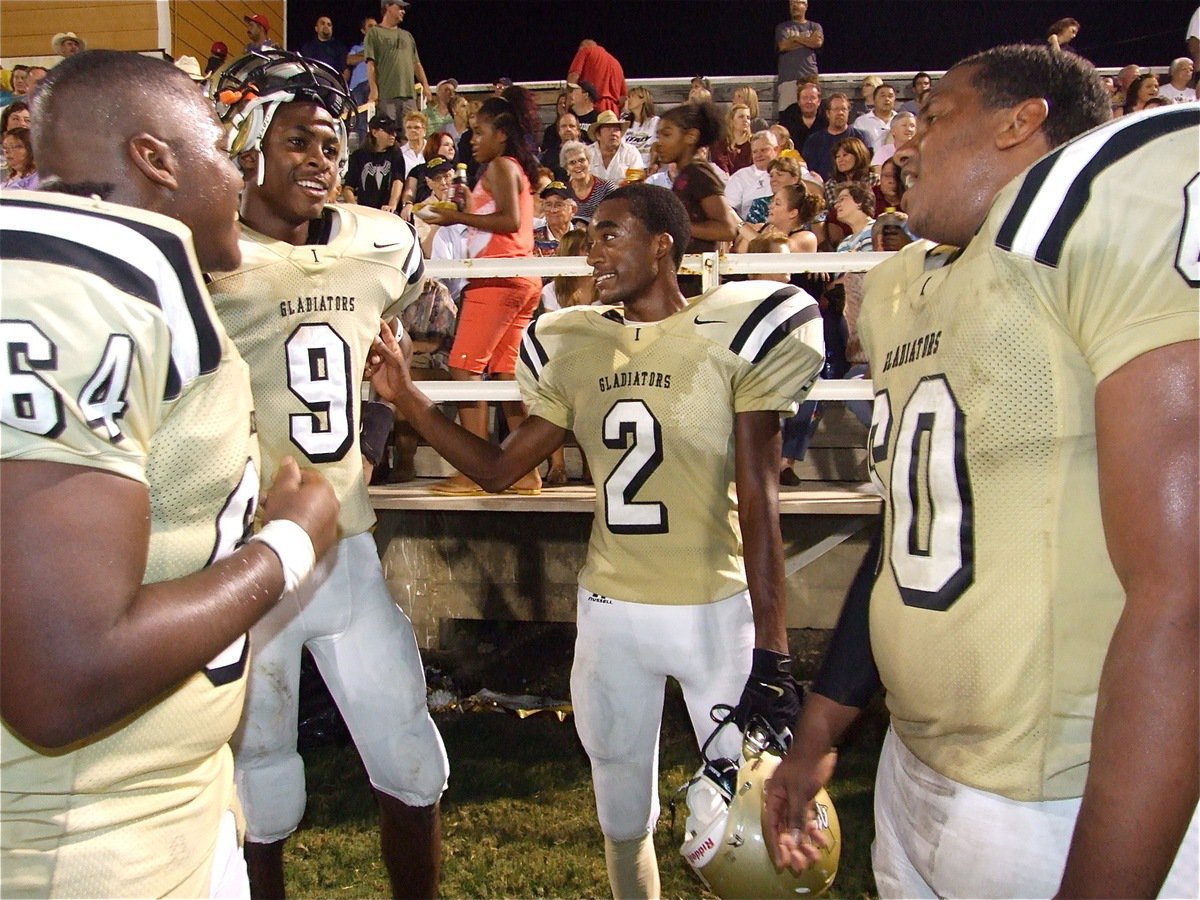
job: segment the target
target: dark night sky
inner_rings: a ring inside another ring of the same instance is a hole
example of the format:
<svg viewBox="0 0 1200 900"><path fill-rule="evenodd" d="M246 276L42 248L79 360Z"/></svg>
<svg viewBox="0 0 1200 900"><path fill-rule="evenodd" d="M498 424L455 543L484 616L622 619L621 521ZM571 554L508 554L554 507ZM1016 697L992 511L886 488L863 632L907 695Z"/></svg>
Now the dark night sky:
<svg viewBox="0 0 1200 900"><path fill-rule="evenodd" d="M452 76L464 83L488 82L503 74L520 81L561 79L581 38L593 37L622 60L627 78L773 74L776 70L772 41L774 25L789 18L787 0L414 0L404 27L414 33L430 82ZM822 72L942 70L969 53L1003 42L1042 40L1049 23L1071 15L1081 21L1082 31L1072 46L1099 66L1120 66L1131 62L1162 67L1184 52L1185 30L1197 0L856 0L811 0L809 17L823 25L827 42L818 60ZM312 26L319 14L332 15L336 37L354 44L363 15L378 13L376 0L288 0L288 47L296 49L313 35Z"/></svg>

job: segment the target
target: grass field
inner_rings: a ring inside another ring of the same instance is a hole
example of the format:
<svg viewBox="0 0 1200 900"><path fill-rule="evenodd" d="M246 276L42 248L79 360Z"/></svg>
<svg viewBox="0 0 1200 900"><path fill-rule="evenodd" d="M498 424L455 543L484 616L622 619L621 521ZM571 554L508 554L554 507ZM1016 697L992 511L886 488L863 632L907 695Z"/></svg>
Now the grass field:
<svg viewBox="0 0 1200 900"><path fill-rule="evenodd" d="M569 717L563 723L548 713L520 719L515 714L492 712L438 714L437 718L451 761L450 786L443 799L443 897L610 897L586 758ZM353 746L326 745L305 751L309 797L305 820L287 847L287 880L291 897L386 897L387 880L378 857L374 800ZM573 630L570 626L461 625L452 652L436 659L463 695L484 686L502 692L539 694L566 699ZM831 790L841 821L844 849L832 897L875 897L869 862L872 782L885 719L876 711L846 748ZM679 854L685 812L682 806L672 830L667 800L690 777L700 762L681 697L676 688L668 691L662 735L660 794L663 810L655 837L664 897L709 897ZM792 636L801 678L818 660L823 636L798 633Z"/></svg>

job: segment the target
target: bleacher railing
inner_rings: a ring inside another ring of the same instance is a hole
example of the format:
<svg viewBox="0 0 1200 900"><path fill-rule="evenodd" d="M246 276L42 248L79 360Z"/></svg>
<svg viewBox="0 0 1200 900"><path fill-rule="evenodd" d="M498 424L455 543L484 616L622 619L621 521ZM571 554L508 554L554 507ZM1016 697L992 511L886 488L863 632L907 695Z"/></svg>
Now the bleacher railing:
<svg viewBox="0 0 1200 900"><path fill-rule="evenodd" d="M700 276L704 291L718 285L723 275L739 274L820 272L838 274L850 272L864 272L890 257L891 253L864 252L845 254L821 253L800 254L754 253L728 255L715 253L689 254L684 256L679 272ZM528 276L552 277L556 275L575 276L591 274L592 270L584 257L543 257L539 258L501 259L430 260L426 262L426 274L436 278L459 279ZM416 384L434 402L452 402L472 400L502 401L522 399L515 381L423 381ZM865 379L837 380L819 379L809 397L814 400L872 400L874 395L871 382Z"/></svg>

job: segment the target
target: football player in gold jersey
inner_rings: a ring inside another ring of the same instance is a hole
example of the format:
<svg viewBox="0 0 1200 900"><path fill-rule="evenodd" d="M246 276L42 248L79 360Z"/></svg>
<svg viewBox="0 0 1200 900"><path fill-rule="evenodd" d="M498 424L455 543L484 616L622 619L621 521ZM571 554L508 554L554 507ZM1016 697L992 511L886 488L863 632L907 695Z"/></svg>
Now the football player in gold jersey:
<svg viewBox="0 0 1200 900"><path fill-rule="evenodd" d="M1198 896L1198 581L1197 463L1200 252L1200 108L1163 109L1105 123L1108 99L1093 68L1076 57L1026 45L996 48L958 63L934 88L904 155L905 209L917 234L963 248L951 257L921 241L870 273L859 324L876 391L868 459L886 502L878 557L852 591L791 751L768 789L768 818L779 860L800 867L808 850L793 833L814 790L833 770L829 752L870 695L876 665L892 718L877 776L874 869L883 896ZM1116 222L1153 239L1132 242L1113 230Z"/></svg>
<svg viewBox="0 0 1200 900"><path fill-rule="evenodd" d="M199 273L238 265L237 173L222 152L222 132L209 104L173 65L136 54L97 50L62 61L42 84L33 99L43 192L7 192L0 202L4 358L0 466L0 691L3 779L0 794L0 893L4 896L234 896L248 889L239 843L229 740L243 707L249 627L335 542L338 504L325 479L290 462L280 468L266 502L262 539L244 543L260 492L249 380L244 364L217 319Z"/></svg>
<svg viewBox="0 0 1200 900"><path fill-rule="evenodd" d="M326 205L345 156L347 91L338 73L285 51L275 50L234 62L221 81L221 96L232 104L227 114L238 164L244 173L242 263L236 271L214 276L210 287L219 316L250 368L264 472L273 472L281 460L296 452L329 479L342 503L337 551L251 631L254 644L245 715L234 741L237 786L247 819L246 855L255 896L284 897L283 845L300 821L305 807L304 764L297 751L299 675L303 648L308 646L348 726L379 801L383 859L396 896L427 897L437 893L440 860L439 799L449 776L445 752L427 708L423 669L411 624L391 598L370 528L374 525L359 447L360 383L380 317L393 317L421 294L423 261L413 228L397 216L365 207Z"/></svg>
<svg viewBox="0 0 1200 900"><path fill-rule="evenodd" d="M743 729L756 714L783 732L799 706L788 654L782 543L779 530L777 462L780 451L780 414L791 414L813 384L824 359L821 317L813 298L793 287L763 281L724 285L688 303L675 276L691 231L684 205L666 188L637 184L615 191L600 205L589 226L589 263L594 267L598 306L569 308L537 319L525 332L517 376L532 414L497 448L449 423L409 381L393 350L373 379L381 394L456 467L490 491L501 491L558 447L569 430L576 434L597 484L595 518L579 590L572 696L578 732L589 755L613 896L658 896L659 882L652 833L657 814L657 747L666 677L680 681L699 745L713 732L712 708L726 703ZM739 758L742 735L728 727L715 739L711 757Z"/></svg>

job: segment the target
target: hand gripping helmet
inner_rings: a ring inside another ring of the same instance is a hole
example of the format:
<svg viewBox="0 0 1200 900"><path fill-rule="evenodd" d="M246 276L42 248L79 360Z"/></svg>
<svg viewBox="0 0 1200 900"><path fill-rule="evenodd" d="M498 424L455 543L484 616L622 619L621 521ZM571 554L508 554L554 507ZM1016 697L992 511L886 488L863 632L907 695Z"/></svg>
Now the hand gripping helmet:
<svg viewBox="0 0 1200 900"><path fill-rule="evenodd" d="M222 74L216 86L213 98L219 115L227 127L227 149L232 157L249 150L261 150L261 143L279 106L300 100L318 103L334 118L339 140L339 176L344 177L348 159L348 130L356 114L356 106L341 75L325 64L282 49L270 48L254 51L230 64ZM265 175L261 152L258 160L257 183L261 186Z"/></svg>
<svg viewBox="0 0 1200 900"><path fill-rule="evenodd" d="M741 898L788 898L823 895L831 886L837 872L841 848L841 831L836 811L825 789L819 790L815 798L818 820L828 845L819 860L800 874L776 867L764 839L762 821L765 783L780 763L782 748L752 729L743 744L742 760L709 760L686 786L687 820L681 853L706 886L722 900Z"/></svg>

